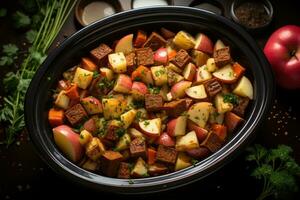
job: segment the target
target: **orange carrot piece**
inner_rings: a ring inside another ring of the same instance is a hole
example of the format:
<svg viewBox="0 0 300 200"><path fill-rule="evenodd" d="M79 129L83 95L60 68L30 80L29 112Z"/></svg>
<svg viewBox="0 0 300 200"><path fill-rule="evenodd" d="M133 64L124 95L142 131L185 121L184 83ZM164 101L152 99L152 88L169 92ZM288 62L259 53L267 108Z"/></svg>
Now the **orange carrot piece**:
<svg viewBox="0 0 300 200"><path fill-rule="evenodd" d="M172 51L168 51L168 60L170 60L175 57L177 53L176 50L170 50Z"/></svg>
<svg viewBox="0 0 300 200"><path fill-rule="evenodd" d="M246 69L239 64L240 63L235 62L232 66L233 72L234 70L234 75L238 78L239 78L244 74L245 70Z"/></svg>
<svg viewBox="0 0 300 200"><path fill-rule="evenodd" d="M213 124L212 127L212 131L217 135L218 135L221 140L225 140L225 139L227 136L227 127L223 125L219 124Z"/></svg>
<svg viewBox="0 0 300 200"><path fill-rule="evenodd" d="M148 164L150 164L150 165L155 163L156 159L156 157L157 151L153 149L149 148L148 148L147 152L148 158Z"/></svg>
<svg viewBox="0 0 300 200"><path fill-rule="evenodd" d="M133 71L131 75L131 79L134 81L141 81L142 77L146 75L147 72L148 74L149 69L146 67L142 65L141 65Z"/></svg>
<svg viewBox="0 0 300 200"><path fill-rule="evenodd" d="M86 57L83 57L81 60L81 64L82 68L87 69L85 70L91 71L93 72L97 70L97 65L90 59Z"/></svg>
<svg viewBox="0 0 300 200"><path fill-rule="evenodd" d="M145 43L147 39L147 35L146 32L142 31L143 30L138 30L136 38L134 41L134 47L142 47L144 43Z"/></svg>
<svg viewBox="0 0 300 200"><path fill-rule="evenodd" d="M77 84L73 84L70 88L66 90L65 94L71 99L78 99L79 97L78 89Z"/></svg>
<svg viewBox="0 0 300 200"><path fill-rule="evenodd" d="M54 108L51 108L49 111L48 115L48 119L51 126L53 127L61 125L64 123L64 112L63 110L59 110Z"/></svg>

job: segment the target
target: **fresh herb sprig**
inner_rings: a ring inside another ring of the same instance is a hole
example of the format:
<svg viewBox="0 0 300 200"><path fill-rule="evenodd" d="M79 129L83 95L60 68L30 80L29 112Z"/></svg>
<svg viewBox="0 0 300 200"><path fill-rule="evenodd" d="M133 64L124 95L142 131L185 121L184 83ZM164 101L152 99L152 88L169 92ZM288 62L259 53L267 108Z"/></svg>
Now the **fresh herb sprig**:
<svg viewBox="0 0 300 200"><path fill-rule="evenodd" d="M238 98L235 94L229 93L223 95L223 99L224 103L230 103L236 105L239 103L239 99Z"/></svg>
<svg viewBox="0 0 300 200"><path fill-rule="evenodd" d="M257 200L261 200L271 196L278 197L283 195L287 192L295 192L298 190L298 186L296 182L295 177L300 175L300 167L296 162L291 156L292 151L291 147L284 145L279 145L278 148L268 150L260 145L257 144L247 149L249 153L245 160L255 162L256 167L253 171L251 175L252 176L261 181L262 181L263 187L262 191Z"/></svg>
<svg viewBox="0 0 300 200"><path fill-rule="evenodd" d="M0 121L5 123L6 141L7 146L13 142L17 133L21 131L25 126L24 119L24 105L25 95L30 82L35 72L46 57L47 51L53 42L63 25L76 2L77 1L63 0L55 0L46 2L45 6L40 9L43 13L43 19L37 32L26 37L32 41L32 45L28 50L28 54L16 72L9 72L3 80L3 82L6 92L3 103L3 106L0 111ZM28 24L28 19L21 14L23 13L18 13L14 16L17 21L17 27L22 27Z"/></svg>

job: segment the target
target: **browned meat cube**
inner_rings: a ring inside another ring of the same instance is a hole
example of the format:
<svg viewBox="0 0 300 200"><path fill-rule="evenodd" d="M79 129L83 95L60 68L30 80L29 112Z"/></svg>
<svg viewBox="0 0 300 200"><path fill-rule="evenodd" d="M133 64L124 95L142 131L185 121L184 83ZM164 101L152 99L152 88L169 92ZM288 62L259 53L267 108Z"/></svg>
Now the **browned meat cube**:
<svg viewBox="0 0 300 200"><path fill-rule="evenodd" d="M170 164L175 164L177 157L178 153L175 148L167 147L168 146L159 145L157 152L157 157L155 158L159 161L164 162Z"/></svg>
<svg viewBox="0 0 300 200"><path fill-rule="evenodd" d="M117 178L126 179L130 178L130 165L129 163L121 162L120 164Z"/></svg>
<svg viewBox="0 0 300 200"><path fill-rule="evenodd" d="M160 163L155 163L153 164L148 166L148 171L149 175L154 176L156 176L164 174L168 172L168 168L164 165Z"/></svg>
<svg viewBox="0 0 300 200"><path fill-rule="evenodd" d="M108 125L105 137L104 138L109 141L114 141L118 140L118 136L117 132L120 128L121 127L112 124L108 124Z"/></svg>
<svg viewBox="0 0 300 200"><path fill-rule="evenodd" d="M229 47L225 47L214 51L213 58L214 56L215 64L219 67L221 67L231 62L230 48Z"/></svg>
<svg viewBox="0 0 300 200"><path fill-rule="evenodd" d="M175 37L175 33L167 29L162 27L160 30L161 34L165 39L169 39Z"/></svg>
<svg viewBox="0 0 300 200"><path fill-rule="evenodd" d="M242 117L244 116L245 112L246 109L248 105L250 100L248 100L250 99L246 97L243 97L239 98L239 100L238 105L235 105L232 111L233 112L238 115Z"/></svg>
<svg viewBox="0 0 300 200"><path fill-rule="evenodd" d="M142 48L136 49L136 51L137 65L145 65L143 66L152 65L154 64L153 53L152 49L148 47L144 47L146 48Z"/></svg>
<svg viewBox="0 0 300 200"><path fill-rule="evenodd" d="M157 94L146 94L145 97L145 106L147 111L159 111L163 106L163 99L161 95Z"/></svg>
<svg viewBox="0 0 300 200"><path fill-rule="evenodd" d="M217 94L222 91L222 87L220 83L216 80L218 79L213 78L213 79L208 80L204 82L204 86L206 90L206 91L210 97L214 97Z"/></svg>
<svg viewBox="0 0 300 200"><path fill-rule="evenodd" d="M146 155L146 151L147 151L145 140L142 138L137 138L133 140L130 144L130 152L132 157L144 157L145 159Z"/></svg>
<svg viewBox="0 0 300 200"><path fill-rule="evenodd" d="M83 126L85 130L89 131L91 133L95 133L97 131L97 127L94 119L92 118L91 118L85 122Z"/></svg>
<svg viewBox="0 0 300 200"><path fill-rule="evenodd" d="M167 113L168 115L172 117L176 117L180 115L180 114L186 110L186 105L187 107L186 100L184 99L180 99L182 100L178 100L165 103L163 108Z"/></svg>
<svg viewBox="0 0 300 200"><path fill-rule="evenodd" d="M230 112L226 112L224 119L225 124L229 132L230 133L234 131L239 125L240 124L245 121L244 120L244 119L235 114L236 113Z"/></svg>
<svg viewBox="0 0 300 200"><path fill-rule="evenodd" d="M130 74L135 70L136 66L136 56L134 52L131 53L127 55L126 56L127 72L129 74Z"/></svg>
<svg viewBox="0 0 300 200"><path fill-rule="evenodd" d="M94 62L99 66L105 66L107 63L108 54L112 53L113 51L110 47L105 44L101 43L103 44L98 45L100 46L96 48L91 51L90 50L90 54Z"/></svg>
<svg viewBox="0 0 300 200"><path fill-rule="evenodd" d="M113 151L107 150L109 151L105 151L105 152L100 158L100 167L102 172L107 176L112 177L116 177L120 164L121 160L122 162L123 156L118 152Z"/></svg>
<svg viewBox="0 0 300 200"><path fill-rule="evenodd" d="M207 157L211 154L211 151L207 148L203 146L200 146L200 147L188 150L187 153L190 156L195 159L203 159Z"/></svg>
<svg viewBox="0 0 300 200"><path fill-rule="evenodd" d="M223 143L223 141L218 135L213 132L210 132L206 138L201 144L201 146L203 146L207 148L212 152L215 152L222 147Z"/></svg>
<svg viewBox="0 0 300 200"><path fill-rule="evenodd" d="M177 66L177 67L182 68L183 68L190 62L191 58L186 50L182 49L176 53L175 57L170 60L170 62Z"/></svg>
<svg viewBox="0 0 300 200"><path fill-rule="evenodd" d="M65 115L68 120L72 125L76 125L83 121L85 117L86 118L88 116L82 105L78 103L67 110L66 109Z"/></svg>
<svg viewBox="0 0 300 200"><path fill-rule="evenodd" d="M156 32L152 32L151 34L145 43L144 43L143 47L149 47L154 51L155 51L161 47L164 47L166 44L167 43L165 39L157 33Z"/></svg>

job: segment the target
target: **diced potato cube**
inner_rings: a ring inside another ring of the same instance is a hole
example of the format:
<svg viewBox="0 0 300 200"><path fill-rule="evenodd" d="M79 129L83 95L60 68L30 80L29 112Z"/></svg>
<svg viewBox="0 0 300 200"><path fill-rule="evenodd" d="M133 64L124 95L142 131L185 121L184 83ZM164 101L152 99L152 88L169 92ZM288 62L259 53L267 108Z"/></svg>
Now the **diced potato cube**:
<svg viewBox="0 0 300 200"><path fill-rule="evenodd" d="M120 116L122 123L123 121L124 127L126 130L131 124L134 120L137 112L135 109L131 109L133 110L130 110Z"/></svg>
<svg viewBox="0 0 300 200"><path fill-rule="evenodd" d="M227 112L232 110L233 108L233 104L232 104L228 102L225 103L222 94L217 94L215 98L215 107L217 108L217 112L220 114L223 114Z"/></svg>
<svg viewBox="0 0 300 200"><path fill-rule="evenodd" d="M168 78L167 69L161 65L162 66L157 66L151 67L151 71L153 79L154 79L155 85L160 86L161 86L168 83Z"/></svg>
<svg viewBox="0 0 300 200"><path fill-rule="evenodd" d="M192 161L191 157L187 156L184 152L180 152L178 155L177 160L175 166L175 171L177 171L188 167L192 165L192 164L191 160Z"/></svg>
<svg viewBox="0 0 300 200"><path fill-rule="evenodd" d="M104 118L107 119L112 119L120 117L123 112L125 111L127 104L125 100L123 100L115 98L103 98L102 101L103 110Z"/></svg>
<svg viewBox="0 0 300 200"><path fill-rule="evenodd" d="M55 102L55 105L63 109L67 109L69 105L70 100L68 96L65 93L65 91L61 91L58 95Z"/></svg>
<svg viewBox="0 0 300 200"><path fill-rule="evenodd" d="M192 49L195 45L195 39L188 33L184 31L181 31L177 33L173 40L173 43L180 48L187 50Z"/></svg>
<svg viewBox="0 0 300 200"><path fill-rule="evenodd" d="M108 57L108 59L113 71L116 73L123 73L127 71L127 65L125 56L123 52L119 52L117 53L109 54Z"/></svg>
<svg viewBox="0 0 300 200"><path fill-rule="evenodd" d="M87 70L83 69L79 67L76 70L74 77L73 82L77 84L78 87L82 89L86 89L90 84L93 78L93 72L91 72Z"/></svg>

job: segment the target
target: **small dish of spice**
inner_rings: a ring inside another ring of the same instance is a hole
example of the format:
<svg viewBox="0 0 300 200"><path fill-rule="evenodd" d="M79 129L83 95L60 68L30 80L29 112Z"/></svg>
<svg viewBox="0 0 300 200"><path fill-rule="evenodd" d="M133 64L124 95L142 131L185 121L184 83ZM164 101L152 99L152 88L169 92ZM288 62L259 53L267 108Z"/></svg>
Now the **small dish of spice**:
<svg viewBox="0 0 300 200"><path fill-rule="evenodd" d="M269 25L272 20L273 16L273 9L272 5L269 0L234 0L231 6L231 16L234 21L239 24L245 27L247 30L252 31L257 31L261 30L265 28Z"/></svg>

